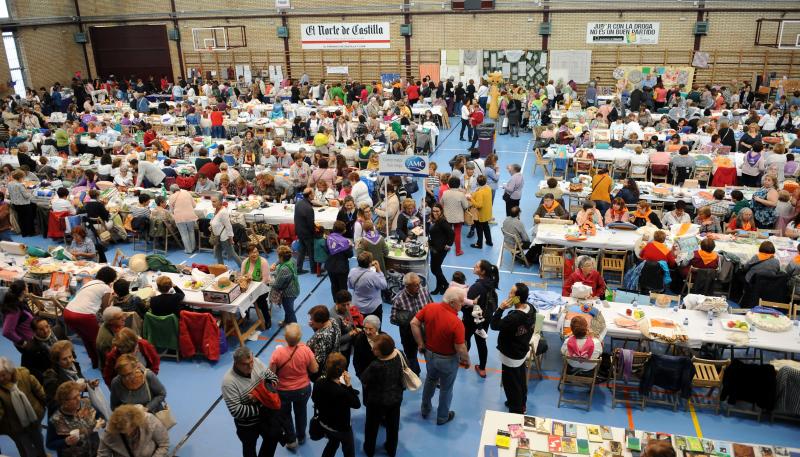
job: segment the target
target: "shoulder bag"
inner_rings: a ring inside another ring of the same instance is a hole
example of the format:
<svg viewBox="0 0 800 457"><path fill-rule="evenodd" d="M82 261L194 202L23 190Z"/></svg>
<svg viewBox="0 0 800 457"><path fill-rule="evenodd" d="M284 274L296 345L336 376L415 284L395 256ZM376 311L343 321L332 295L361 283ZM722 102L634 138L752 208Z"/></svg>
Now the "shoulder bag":
<svg viewBox="0 0 800 457"><path fill-rule="evenodd" d="M164 426L168 430L175 426L177 422L168 405L166 402L162 402L163 409L155 413L154 414ZM152 399L150 387L146 377L149 370L146 370L144 375L145 377L145 387L147 391L148 398L148 402Z"/></svg>
<svg viewBox="0 0 800 457"><path fill-rule="evenodd" d="M410 369L408 365L405 357L402 353L395 349L395 352L400 359L402 370L402 382L405 388L411 391L416 391L421 387L422 383L419 377Z"/></svg>

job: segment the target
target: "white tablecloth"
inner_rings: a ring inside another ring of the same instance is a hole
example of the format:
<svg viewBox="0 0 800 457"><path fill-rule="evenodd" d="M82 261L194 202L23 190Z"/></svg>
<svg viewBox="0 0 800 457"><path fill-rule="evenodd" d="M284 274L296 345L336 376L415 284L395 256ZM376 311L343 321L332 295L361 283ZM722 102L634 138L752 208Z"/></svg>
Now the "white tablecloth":
<svg viewBox="0 0 800 457"><path fill-rule="evenodd" d="M553 224L538 224L536 231L536 236L534 240L534 244L551 244L569 247L579 247L618 250L633 250L637 244L641 239L641 235L635 231L615 230L602 228L598 228L596 235L591 237L584 241L568 241L564 238L570 226Z"/></svg>
<svg viewBox="0 0 800 457"><path fill-rule="evenodd" d="M294 224L294 204L282 204L276 203L264 208L256 209L244 215L247 222L261 222L263 216L263 222L273 225L283 224L285 223ZM325 207L323 208L315 208L315 223L321 225L324 229L331 230L336 220L340 208L334 207ZM195 211L199 217L204 217L213 211L210 200L206 199L201 199L197 204ZM229 203L229 207L232 212L236 211L234 203Z"/></svg>
<svg viewBox="0 0 800 457"><path fill-rule="evenodd" d="M171 278L174 284L183 290L185 294L184 303L193 307L207 309L214 311L234 313L244 316L249 308L254 305L256 299L268 291L267 286L262 282L251 282L247 290L242 292L231 304L208 303L203 300L203 295L202 290L191 290L184 287L184 283L192 278L190 275L183 275L175 273L154 273L148 273L148 280L155 291L156 289L156 277L165 275Z"/></svg>
<svg viewBox="0 0 800 457"><path fill-rule="evenodd" d="M645 317L659 317L668 318L683 325L685 316L689 318L689 326L684 326L688 337L688 346L693 347L699 347L704 343L711 343L723 345L733 345L729 338L734 332L724 329L722 324L731 318L738 320L745 320L743 315L732 316L724 313L714 318L712 325L708 326L707 313L702 311L681 309L675 311L671 308L662 308L654 306L639 306L645 313ZM749 332L750 340L747 347L779 352L800 353L800 327L794 326L787 331L779 333L763 331L759 329ZM607 326L607 336L619 338L640 339L644 338L639 330L620 328L614 323L614 319L631 307L630 304L610 302L608 308L601 304L597 307L602 313ZM546 316L542 331L551 332L557 332L558 322L550 317L554 314L558 314L557 310L551 310Z"/></svg>

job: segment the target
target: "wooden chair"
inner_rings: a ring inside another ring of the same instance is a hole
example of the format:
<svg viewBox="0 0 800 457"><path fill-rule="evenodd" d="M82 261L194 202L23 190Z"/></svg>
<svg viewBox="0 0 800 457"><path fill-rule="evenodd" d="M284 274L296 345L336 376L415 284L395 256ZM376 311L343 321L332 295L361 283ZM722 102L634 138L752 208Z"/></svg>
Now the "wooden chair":
<svg viewBox="0 0 800 457"><path fill-rule="evenodd" d="M542 338L542 329L545 315L541 313L537 313L532 337L530 341L530 348L527 362L528 373L530 374L531 368L535 368L538 376L541 381L543 378L542 362L543 360L544 354L537 354L538 346Z"/></svg>
<svg viewBox="0 0 800 457"><path fill-rule="evenodd" d="M66 304L57 299L52 297L48 298L43 297L32 294L27 295L29 305L34 315L47 319L57 320L61 320Z"/></svg>
<svg viewBox="0 0 800 457"><path fill-rule="evenodd" d="M575 176L578 176L580 174L588 174L592 175L594 170L594 160L590 159L578 158L573 159L573 171Z"/></svg>
<svg viewBox="0 0 800 457"><path fill-rule="evenodd" d="M699 269L695 267L690 267L688 276L684 284L684 287L682 291L682 295L685 291L686 294L692 293L692 289L694 285ZM716 270L714 275L718 274L718 270Z"/></svg>
<svg viewBox="0 0 800 457"><path fill-rule="evenodd" d="M564 358L561 376L558 384L559 396L557 406L559 409L562 403L581 405L585 406L587 411L591 410L592 399L596 383L597 375L600 365L602 359L585 359L577 357L570 357L568 356ZM568 386L584 389L588 395L586 400L566 399L564 396L565 391ZM583 363L592 364L592 368L584 372L570 374L570 361Z"/></svg>
<svg viewBox="0 0 800 457"><path fill-rule="evenodd" d="M730 364L731 360L710 360L693 357L692 360L695 370L695 374L692 383L692 387L704 388L708 389L706 397L711 399L711 404L692 402L695 408L713 408L718 416L721 403L720 399L723 379L725 370Z"/></svg>
<svg viewBox="0 0 800 457"><path fill-rule="evenodd" d="M793 307L793 311L791 316L788 316L793 320L797 318L798 312L798 301L800 301L800 295L798 295L797 285L793 283L792 290L791 299L791 303Z"/></svg>
<svg viewBox="0 0 800 457"><path fill-rule="evenodd" d="M613 160L609 160L597 159L595 162L595 170L599 170L604 168L609 170L610 173L613 169Z"/></svg>
<svg viewBox="0 0 800 457"><path fill-rule="evenodd" d="M534 151L536 155L536 159L533 167L532 172L535 176L537 167L541 167L543 170L545 179L549 178L553 172L552 170L554 165L553 163L553 159L548 158L544 158L541 149L537 148Z"/></svg>
<svg viewBox="0 0 800 457"><path fill-rule="evenodd" d="M650 174L650 181L656 183L657 181L667 183L669 178L669 166L662 166L654 168L651 165Z"/></svg>
<svg viewBox="0 0 800 457"><path fill-rule="evenodd" d="M795 314L794 307L792 303L785 303L766 301L762 299L759 299L759 306L762 306L784 311L789 318L792 318Z"/></svg>
<svg viewBox="0 0 800 457"><path fill-rule="evenodd" d="M516 233L511 233L501 229L503 237L503 244L501 250L501 267L504 254L506 251L512 254L512 261L509 272L513 273L514 264L517 259L519 259L523 261L526 267L531 267L525 254L525 250L519 237Z"/></svg>
<svg viewBox="0 0 800 457"><path fill-rule="evenodd" d="M631 367L631 376L628 380L624 379L624 375L620 361L622 358L622 348L615 348L612 354L612 360L609 380L607 384L612 394L612 408L615 408L617 403L624 403L629 401L628 395L624 395L626 391L629 393L634 391L638 395L638 388L644 369L645 365L651 356L650 352L634 352ZM645 406L645 397L639 395L637 401L643 410ZM624 394L621 396L617 395L618 389Z"/></svg>
<svg viewBox="0 0 800 457"><path fill-rule="evenodd" d="M151 219L152 224L164 224L164 233L163 237L153 237L152 241L153 245L153 253L163 253L164 256L168 255L168 248L170 237L179 245L182 246L182 241L176 229L174 229L172 225L160 220L155 220ZM163 242L163 249L157 248L159 242Z"/></svg>
<svg viewBox="0 0 800 457"><path fill-rule="evenodd" d="M657 304L658 300L662 297L669 297L668 307L676 307L680 306L681 297L677 295L664 294L654 293L649 293L651 305L659 306Z"/></svg>
<svg viewBox="0 0 800 457"><path fill-rule="evenodd" d="M713 167L711 166L697 166L694 171L693 178L700 184L706 188L711 179Z"/></svg>
<svg viewBox="0 0 800 457"><path fill-rule="evenodd" d="M629 164L629 168L627 173L627 177L639 181L647 181L647 170L646 170L642 173L634 173L633 170L634 166Z"/></svg>
<svg viewBox="0 0 800 457"><path fill-rule="evenodd" d="M600 265L601 253L601 249L596 249L580 247L576 247L575 250L576 259L580 256L586 256L592 258L595 262L596 267Z"/></svg>
<svg viewBox="0 0 800 457"><path fill-rule="evenodd" d="M544 246L540 258L540 277L544 279L544 274L547 272L553 273L555 278L563 278L564 262L564 256L566 248L555 246Z"/></svg>
<svg viewBox="0 0 800 457"><path fill-rule="evenodd" d="M602 258L600 266L600 273L605 278L606 273L611 273L614 275L619 275L619 280L614 282L622 285L624 282L625 267L627 255L627 251L609 250L602 250Z"/></svg>

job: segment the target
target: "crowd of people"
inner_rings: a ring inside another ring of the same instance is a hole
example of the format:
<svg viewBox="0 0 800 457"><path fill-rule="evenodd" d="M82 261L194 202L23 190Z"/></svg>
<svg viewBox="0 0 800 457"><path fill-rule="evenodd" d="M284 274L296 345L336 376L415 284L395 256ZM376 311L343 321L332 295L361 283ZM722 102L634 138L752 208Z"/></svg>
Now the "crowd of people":
<svg viewBox="0 0 800 457"><path fill-rule="evenodd" d="M516 234L528 248L532 242L522 221L523 171L519 163L505 167L510 179L501 185L497 155L476 150L477 128L493 103L500 107L499 133L515 136L527 128L536 138L583 149L592 145L586 132L609 127L613 146L638 145L629 166L652 167L665 152L673 173L695 164L680 133L698 133L698 140L747 152L741 175L761 184L749 203L735 190L732 205L715 192L712 204L698 209L694 220L704 234L778 227L796 236L798 196L778 188L798 171L784 148L761 141L775 132L795 130L800 93L765 104L754 99L749 86L681 90L651 80L601 106L594 82L579 97L576 85L547 82L529 89L509 84L490 100L488 83L420 80L394 83L311 83L306 77L276 85L260 80L162 82L111 78L104 82L74 81L68 93L58 84L3 103L0 141L17 150L18 167L4 165L0 210L0 239L8 240L13 229L25 237L37 233L34 187L61 180L49 204L52 213L85 214L92 223L73 228L69 251L76 259L103 260L102 247L117 240L114 227L152 234L162 226L176 229L187 255L197 250L196 230L208 230L218 263L230 258L242 275L271 287L256 303L268 320L271 302L283 307L286 345L275 350L266 364L244 346L237 349L220 388L246 457L273 455L279 444L294 450L310 437L327 439L323 456L356 455L351 410L366 409L362 451L374 456L379 427L386 428L385 452L397 454L401 406L410 375L420 375L419 353L427 360L419 413L443 426L454 419L451 401L459 367L470 368L481 378L487 377L488 332L496 331L506 405L511 412L527 412L527 361L536 314L526 284L516 282L503 300L498 297L499 271L486 259L474 264L472 285L460 271L447 278L441 267L450 250L463 256L462 236L477 238L471 249L492 247L493 206L498 189L505 204L504 233ZM14 282L3 300L3 333L21 353L20 364L0 357L1 432L11 436L23 456L43 456L45 446L64 456L165 455L169 447L168 428L173 424L164 385L158 379L160 359L153 345L128 326L131 314L180 317L185 293L165 275L156 280L157 294L145 303L130 293L130 284L107 265L77 291L64 310L64 324L81 339L98 379L84 378L71 343L46 319L34 316L27 303L25 282ZM621 223L662 228L693 221L682 201L661 218L640 197L636 179L629 179L615 196L610 170L599 169L592 178L592 194L575 218L578 226ZM296 251L280 245L273 265L245 237L229 203L252 195L269 202L293 202ZM408 154L432 151L432 134L452 116L461 116L461 140L472 142L466 154L456 156L447 172L432 161L422 189L404 178L373 179L382 154ZM434 286L413 272L405 275L398 293L389 294L386 264L388 236L404 241L418 237L427 232ZM313 333L304 343L294 306L301 293L298 276L312 272L329 275L332 306L316 305L306 312ZM267 140L246 125L256 118L253 104L273 102L270 119L283 119L295 104L308 101L334 107L292 117L286 138ZM190 134L206 134L218 140L217 148L167 142L169 134L151 124L149 95L167 92L175 104L155 103L161 121L184 118ZM579 315L568 322L573 335L564 341L563 355L595 359L602 351L602 340ZM607 287L592 258L581 258L564 284L565 296L576 281L591 286L593 296L603 297ZM141 191L127 221L109 210L101 189L160 189L156 196ZM557 180L541 191L535 218L570 218ZM666 233L657 230L638 252L640 259L677 266L675 252L665 246ZM707 237L684 267L715 268L718 262L713 240ZM315 208L338 207L335 225L324 236L315 226ZM746 274L774 268L774 246L765 242ZM552 111L576 103L595 117L553 122ZM72 158L79 154L94 154L97 167L55 167L54 157ZM202 223L192 192L210 197L213 214ZM100 115L101 105L116 102L125 108L113 122ZM390 324L398 326L399 345L386 331L383 303L391 303ZM664 141L645 140L644 128L677 131ZM411 110L426 99L429 107L417 119ZM659 109L668 111L656 124L651 116ZM287 143L302 143L294 154L287 153ZM50 122L53 113L66 113L63 122ZM469 360L474 341L479 363ZM711 110L722 111L723 120L710 118ZM103 399L100 376L111 394ZM431 399L438 388L439 396L435 413ZM308 400L314 403L314 416L308 418ZM77 187L87 190L85 196L69 191ZM47 434L39 427L47 414ZM363 391L355 390L351 371ZM738 108L750 109L742 120Z"/></svg>

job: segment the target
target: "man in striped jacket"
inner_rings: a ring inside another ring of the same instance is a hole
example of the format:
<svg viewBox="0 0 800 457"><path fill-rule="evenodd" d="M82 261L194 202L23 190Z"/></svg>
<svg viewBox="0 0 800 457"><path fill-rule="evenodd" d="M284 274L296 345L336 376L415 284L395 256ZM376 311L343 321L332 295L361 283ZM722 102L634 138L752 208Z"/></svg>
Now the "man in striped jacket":
<svg viewBox="0 0 800 457"><path fill-rule="evenodd" d="M250 349L242 345L233 353L234 365L225 375L222 384L222 395L230 413L233 416L237 435L242 443L243 451L243 457L265 457L274 455L280 435L280 427L275 427L270 418L278 416L277 412L266 410L258 401L253 399L249 394L264 380L273 383L277 383L278 377L258 359L254 357ZM256 445L260 435L263 440L261 448L256 454Z"/></svg>

